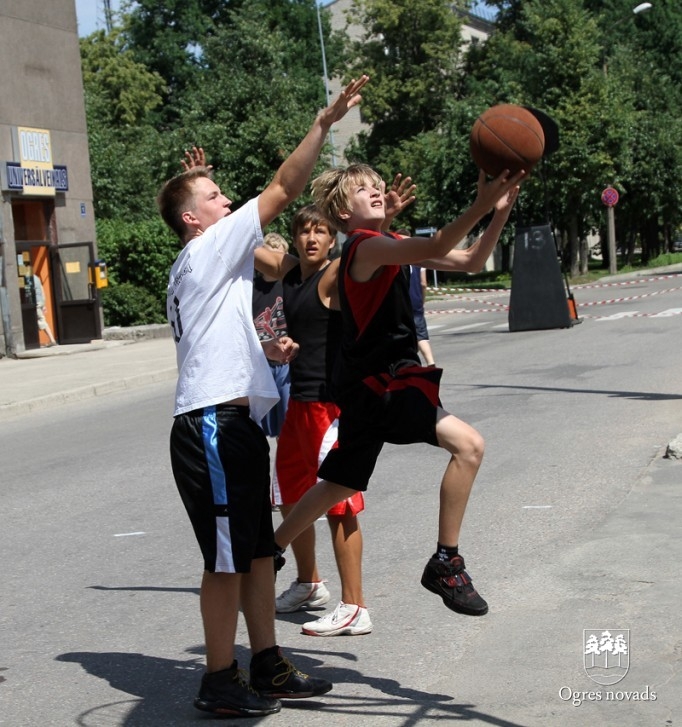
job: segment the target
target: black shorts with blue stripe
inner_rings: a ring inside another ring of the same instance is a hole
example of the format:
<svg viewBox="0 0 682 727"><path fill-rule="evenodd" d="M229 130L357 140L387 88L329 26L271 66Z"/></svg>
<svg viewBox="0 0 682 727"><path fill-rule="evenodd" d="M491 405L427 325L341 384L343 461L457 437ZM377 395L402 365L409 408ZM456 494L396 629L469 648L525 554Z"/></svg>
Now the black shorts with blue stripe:
<svg viewBox="0 0 682 727"><path fill-rule="evenodd" d="M252 559L274 556L274 541L270 495L270 477L269 444L261 428L250 418L248 406L218 405L196 410L177 416L174 421L170 439L171 462L175 481L189 517L204 558L205 568L208 572L249 573Z"/></svg>

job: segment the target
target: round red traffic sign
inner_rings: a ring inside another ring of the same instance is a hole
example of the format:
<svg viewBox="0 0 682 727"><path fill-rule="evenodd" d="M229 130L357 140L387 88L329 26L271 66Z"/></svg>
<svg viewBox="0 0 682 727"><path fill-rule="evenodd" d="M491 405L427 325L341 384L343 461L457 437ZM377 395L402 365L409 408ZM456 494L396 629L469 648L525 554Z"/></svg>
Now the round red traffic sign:
<svg viewBox="0 0 682 727"><path fill-rule="evenodd" d="M619 198L619 194L617 190L610 186L603 190L601 196L601 200L607 207L611 207L615 206L618 202Z"/></svg>

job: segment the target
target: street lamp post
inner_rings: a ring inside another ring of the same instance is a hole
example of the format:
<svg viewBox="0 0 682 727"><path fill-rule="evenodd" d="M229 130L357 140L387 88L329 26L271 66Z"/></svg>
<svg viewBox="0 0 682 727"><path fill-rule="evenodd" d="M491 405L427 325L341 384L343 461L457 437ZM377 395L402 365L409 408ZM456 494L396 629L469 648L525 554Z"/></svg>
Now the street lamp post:
<svg viewBox="0 0 682 727"><path fill-rule="evenodd" d="M330 96L329 81L327 67L323 32L320 11L319 0L316 0L316 6L318 25L320 45L322 57L323 74L324 78L326 100L326 104L329 105L330 101ZM331 157L332 167L336 167L336 159L332 126L330 127L329 134L329 139L331 147Z"/></svg>
<svg viewBox="0 0 682 727"><path fill-rule="evenodd" d="M607 239L609 263L609 274L616 274L617 270L616 243L615 224L614 205L607 205ZM651 2L644 2L639 4L632 9L633 14L637 15L643 12L650 10L653 6ZM604 49L603 66L604 77L607 78L608 74L608 66L606 49ZM611 30L627 18L622 18L609 26Z"/></svg>

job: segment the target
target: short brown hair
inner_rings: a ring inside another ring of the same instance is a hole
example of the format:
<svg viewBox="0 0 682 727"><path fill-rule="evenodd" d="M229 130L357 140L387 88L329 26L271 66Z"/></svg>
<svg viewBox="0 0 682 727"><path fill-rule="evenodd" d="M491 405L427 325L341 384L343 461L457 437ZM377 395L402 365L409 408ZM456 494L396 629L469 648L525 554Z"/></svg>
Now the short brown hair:
<svg viewBox="0 0 682 727"><path fill-rule="evenodd" d="M345 168L335 168L322 173L312 183L312 192L315 203L326 217L339 229L346 231L346 222L339 216L341 212L353 210L350 201L350 193L354 184L367 183L379 188L382 180L379 174L366 164L352 164Z"/></svg>
<svg viewBox="0 0 682 727"><path fill-rule="evenodd" d="M157 204L161 215L164 221L184 243L187 232L187 228L182 219L182 214L194 206L194 184L197 179L202 178L212 179L212 172L208 167L196 166L167 181L161 189L157 197Z"/></svg>
<svg viewBox="0 0 682 727"><path fill-rule="evenodd" d="M292 220L292 235L295 239L299 233L307 224L319 225L324 224L329 230L331 236L336 237L338 230L315 204L310 204L299 209Z"/></svg>

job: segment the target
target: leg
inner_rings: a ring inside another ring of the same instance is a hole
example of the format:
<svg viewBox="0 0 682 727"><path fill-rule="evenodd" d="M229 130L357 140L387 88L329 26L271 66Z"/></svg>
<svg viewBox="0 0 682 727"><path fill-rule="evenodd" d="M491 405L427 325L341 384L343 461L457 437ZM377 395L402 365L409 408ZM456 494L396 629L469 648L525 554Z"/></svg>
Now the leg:
<svg viewBox="0 0 682 727"><path fill-rule="evenodd" d="M439 409L436 430L439 445L452 454L441 483L439 519L438 551L426 565L421 582L426 589L440 596L447 607L456 612L476 616L484 615L488 610L488 605L475 589L465 567L464 560L457 550L461 527L471 489L483 456L484 443L480 434L466 423Z"/></svg>
<svg viewBox="0 0 682 727"><path fill-rule="evenodd" d="M297 669L282 653L275 640L274 618L275 614L274 585L274 575L272 565L272 558L260 558L252 560L250 573L243 576L242 593L242 606L247 626L253 656L250 665L250 684L262 697L274 699L285 698L289 699L313 697L324 694L332 689L332 684L326 680L308 676Z"/></svg>
<svg viewBox="0 0 682 727"><path fill-rule="evenodd" d="M275 609L274 605L275 593L274 576L271 558L257 558L251 562L251 573L242 575L241 602L252 651L254 655L276 644L274 620L275 616Z"/></svg>
<svg viewBox="0 0 682 727"><path fill-rule="evenodd" d="M331 533L333 548L342 587L342 595L341 599L344 603L357 605L364 608L365 604L362 589L362 561L363 541L360 527L357 516L349 512L343 516L329 515L327 517Z"/></svg>
<svg viewBox="0 0 682 727"><path fill-rule="evenodd" d="M291 512L275 532L275 542L282 548L287 548L296 537L336 504L353 495L357 491L334 483L323 480L309 490L294 507Z"/></svg>
<svg viewBox="0 0 682 727"><path fill-rule="evenodd" d="M292 541L291 546L296 561L297 571L297 577L286 590L279 595L275 601L277 613L285 613L322 607L329 599L329 592L326 586L321 580L316 563L315 545L316 541L315 527L313 523ZM295 505L282 505L280 509L285 520Z"/></svg>
<svg viewBox="0 0 682 727"><path fill-rule="evenodd" d="M230 667L234 659L234 646L240 599L241 574L225 573L212 573L205 571L203 576L200 595L200 606L205 636L207 667L207 673L219 671Z"/></svg>
<svg viewBox="0 0 682 727"><path fill-rule="evenodd" d="M362 536L357 517L349 511L343 515L327 515L330 527L335 556L342 586L342 598L335 610L317 620L303 624L302 629L304 634L315 636L359 635L371 633L373 627L363 598L361 565L362 555Z"/></svg>
<svg viewBox="0 0 682 727"><path fill-rule="evenodd" d="M296 561L297 569L297 577L299 582L308 583L317 583L320 579L316 564L315 550L316 538L314 523L300 533L291 543L291 547ZM295 505L282 505L280 509L284 520L288 517Z"/></svg>
<svg viewBox="0 0 682 727"><path fill-rule="evenodd" d="M438 539L441 544L451 546L458 546L461 527L469 496L484 453L484 441L480 434L471 426L439 408L436 430L439 445L451 453L451 459L447 466L441 482Z"/></svg>
<svg viewBox="0 0 682 727"><path fill-rule="evenodd" d="M419 352L423 358L426 365L429 366L434 366L435 362L432 350L428 339L418 340L418 348Z"/></svg>

